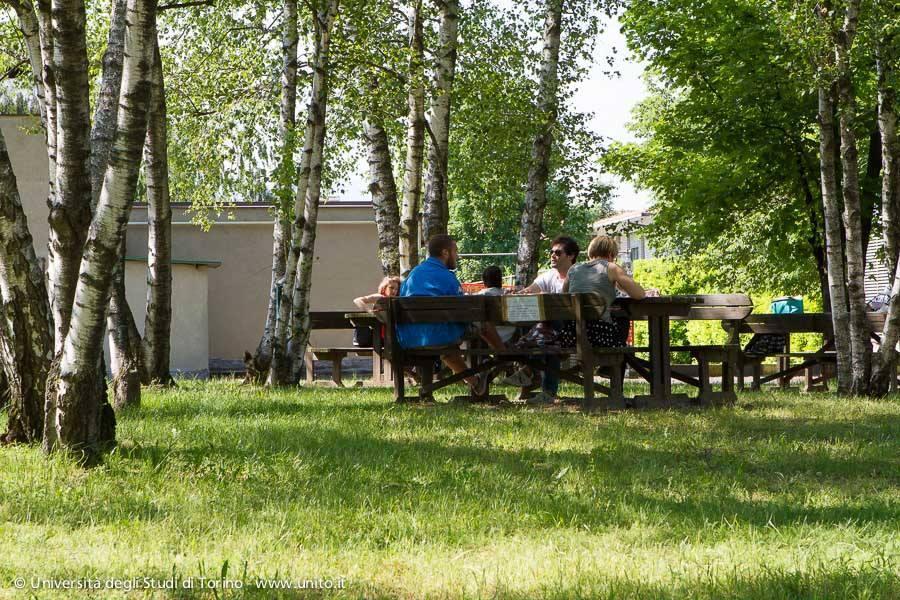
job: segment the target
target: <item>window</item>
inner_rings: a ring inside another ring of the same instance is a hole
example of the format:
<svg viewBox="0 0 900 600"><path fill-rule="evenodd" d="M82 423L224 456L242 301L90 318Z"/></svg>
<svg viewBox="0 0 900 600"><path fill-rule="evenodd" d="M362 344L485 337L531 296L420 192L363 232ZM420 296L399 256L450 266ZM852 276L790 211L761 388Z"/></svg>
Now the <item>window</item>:
<svg viewBox="0 0 900 600"><path fill-rule="evenodd" d="M640 248L638 247L633 247L630 251L630 258L632 262L641 258L640 255Z"/></svg>

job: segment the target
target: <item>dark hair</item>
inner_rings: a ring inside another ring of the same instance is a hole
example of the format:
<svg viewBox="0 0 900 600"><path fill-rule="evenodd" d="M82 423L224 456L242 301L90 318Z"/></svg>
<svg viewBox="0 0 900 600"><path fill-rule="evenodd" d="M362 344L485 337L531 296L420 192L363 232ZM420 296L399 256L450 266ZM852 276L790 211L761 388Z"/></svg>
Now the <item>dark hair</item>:
<svg viewBox="0 0 900 600"><path fill-rule="evenodd" d="M438 234L433 236L428 240L427 247L429 257L439 258L444 250L450 250L455 242L452 237L446 234Z"/></svg>
<svg viewBox="0 0 900 600"><path fill-rule="evenodd" d="M485 268L482 274L482 280L485 287L490 288L498 288L502 287L502 281L503 273L500 267L495 265L492 265Z"/></svg>
<svg viewBox="0 0 900 600"><path fill-rule="evenodd" d="M578 243L573 238L566 236L557 236L551 243L551 248L556 245L561 245L565 254L573 256L573 261L576 260L579 254L580 250Z"/></svg>

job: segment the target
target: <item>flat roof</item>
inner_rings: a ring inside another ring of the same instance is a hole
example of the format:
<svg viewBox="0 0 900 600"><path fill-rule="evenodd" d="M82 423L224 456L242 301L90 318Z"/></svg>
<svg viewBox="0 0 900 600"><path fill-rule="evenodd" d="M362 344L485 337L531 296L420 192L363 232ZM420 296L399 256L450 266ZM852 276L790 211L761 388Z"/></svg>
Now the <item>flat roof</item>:
<svg viewBox="0 0 900 600"><path fill-rule="evenodd" d="M176 259L172 258L171 264L184 264L196 266L206 266L210 268L217 268L222 265L222 261L216 260L194 259ZM147 262L147 257L140 257L126 256L124 260L131 262Z"/></svg>

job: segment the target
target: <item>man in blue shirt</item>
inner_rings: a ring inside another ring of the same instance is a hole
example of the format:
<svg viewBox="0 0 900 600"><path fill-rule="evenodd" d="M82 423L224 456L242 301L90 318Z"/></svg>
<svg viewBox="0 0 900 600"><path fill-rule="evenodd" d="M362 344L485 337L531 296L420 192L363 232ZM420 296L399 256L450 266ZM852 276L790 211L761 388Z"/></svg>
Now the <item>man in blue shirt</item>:
<svg viewBox="0 0 900 600"><path fill-rule="evenodd" d="M458 248L456 242L448 235L441 234L432 237L428 243L428 258L411 271L402 285L400 292L400 297L427 296L463 296L462 286L454 273L458 262ZM405 348L412 348L455 345L461 342L468 329L464 323L450 322L448 323L429 323L401 324L397 325L397 334L400 345ZM454 373L460 373L468 368L462 356L457 352L451 351L441 356L443 361ZM504 345L492 325L480 332L485 341L494 349L503 349ZM470 377L465 380L478 394L482 394L486 378Z"/></svg>

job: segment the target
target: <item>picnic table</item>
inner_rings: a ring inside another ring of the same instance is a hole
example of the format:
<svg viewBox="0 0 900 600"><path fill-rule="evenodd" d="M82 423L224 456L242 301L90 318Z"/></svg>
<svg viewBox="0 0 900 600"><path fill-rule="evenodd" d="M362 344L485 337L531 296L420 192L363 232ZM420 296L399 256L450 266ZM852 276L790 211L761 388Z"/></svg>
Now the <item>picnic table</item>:
<svg viewBox="0 0 900 600"><path fill-rule="evenodd" d="M669 339L670 321L685 319L742 319L752 311L752 303L746 295L712 295L666 296L640 300L620 299L612 307L614 314L637 320L647 320L649 333L648 347L604 349L590 347L586 339L585 320L600 318L605 311L605 301L593 294L537 294L541 311L539 315L510 317L509 298L522 298L528 296L467 296L390 298L381 300L375 313L346 313L356 325L374 321L385 324L385 343L382 351L397 375L407 366L415 366L420 373L420 399L430 398L432 392L477 373L515 362L525 363L539 369L545 368L538 359L547 354L576 355L581 361L580 373L561 372L560 377L584 386L583 408L590 410L595 407L595 390L607 393L610 407L624 406L619 366L626 362L650 382L650 394L633 398L631 404L639 406L668 406L685 397L672 395L671 379L676 379L695 386L701 402L734 400L733 375L738 346L734 344L672 347ZM433 381L433 361L442 353L441 349L404 349L397 343L395 325L405 323L474 322L508 323L528 325L538 321L575 321L579 340L574 348L511 349L500 351L483 348L466 348L462 352L474 364L464 372ZM699 362L699 377L693 377L672 370L671 355L675 351L687 351ZM723 382L721 391L713 391L709 375L710 362L723 364ZM403 377L394 375L395 401L406 400ZM605 367L610 378L610 386L595 384L594 375L597 367ZM649 360L638 358L638 352L648 352Z"/></svg>
<svg viewBox="0 0 900 600"><path fill-rule="evenodd" d="M730 334L732 343L739 343L739 335L743 333L784 335L786 343L783 350L763 355L748 355L741 351L738 361L739 378L738 383L739 389L743 389L744 366L748 364L752 367L752 380L751 389L758 390L763 384L778 380L782 388L787 388L792 377L801 371L805 373L805 391L827 391L827 379L832 378L836 358L832 317L830 313L813 313L771 314L752 314L741 320L723 320L722 325ZM791 350L790 335L796 333L814 333L823 335L823 342L818 349L810 352L797 352ZM867 315L872 343L880 343L880 335L885 323L886 313L870 312ZM761 362L768 357L775 357L778 361L777 372L762 376ZM791 358L801 359L800 363L792 365ZM895 376L892 382L892 389L896 389L897 381Z"/></svg>

